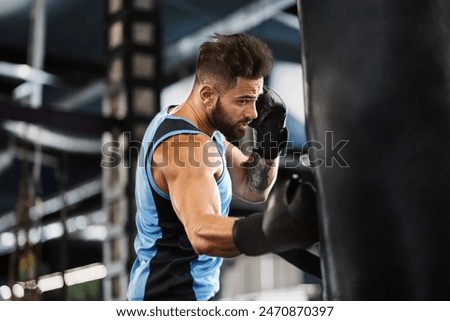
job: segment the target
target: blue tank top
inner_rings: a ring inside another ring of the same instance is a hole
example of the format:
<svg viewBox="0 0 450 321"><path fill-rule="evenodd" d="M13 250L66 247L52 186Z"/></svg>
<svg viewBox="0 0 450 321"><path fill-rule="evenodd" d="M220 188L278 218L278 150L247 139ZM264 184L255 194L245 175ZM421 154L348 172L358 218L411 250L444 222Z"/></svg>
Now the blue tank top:
<svg viewBox="0 0 450 321"><path fill-rule="evenodd" d="M151 169L151 162L154 151L162 142L175 135L198 134L206 135L186 119L168 114L169 108L164 108L152 121L148 127L144 136L140 152L136 174L136 220L137 234L134 245L137 256L131 269L129 286L127 295L129 300L210 300L219 289L219 276L222 258L196 254L192 247L183 227L172 207L170 196L158 188L152 176ZM219 132L215 132L212 138L222 158L223 170L221 175L216 182L220 195L222 215L228 215L232 196L231 181L226 164L224 138Z"/></svg>

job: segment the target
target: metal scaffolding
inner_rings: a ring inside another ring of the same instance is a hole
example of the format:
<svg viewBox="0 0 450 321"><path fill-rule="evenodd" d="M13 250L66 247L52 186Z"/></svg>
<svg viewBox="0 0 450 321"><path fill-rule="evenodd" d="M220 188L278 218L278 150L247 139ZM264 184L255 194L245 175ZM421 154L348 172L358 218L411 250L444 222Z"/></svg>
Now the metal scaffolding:
<svg viewBox="0 0 450 321"><path fill-rule="evenodd" d="M103 294L105 300L122 300L126 298L126 291L128 283L128 277L131 241L134 233L126 233L126 228L129 221L130 230L134 230L134 174L137 163L136 159L127 158L127 151L132 148L130 139L140 142L148 122L159 110L159 99L160 89L157 81L159 73L160 60L159 29L157 6L157 0L137 0L131 1L109 0L107 7L107 26L108 63L107 84L103 112L105 116L122 120L127 124L126 128L113 128L103 134L103 144L115 144L120 149L118 162L102 168L102 182L103 209L108 218L108 239L103 244L103 261L107 268L108 275L103 282ZM113 154L106 154L107 159L115 158ZM140 118L145 122L139 122Z"/></svg>

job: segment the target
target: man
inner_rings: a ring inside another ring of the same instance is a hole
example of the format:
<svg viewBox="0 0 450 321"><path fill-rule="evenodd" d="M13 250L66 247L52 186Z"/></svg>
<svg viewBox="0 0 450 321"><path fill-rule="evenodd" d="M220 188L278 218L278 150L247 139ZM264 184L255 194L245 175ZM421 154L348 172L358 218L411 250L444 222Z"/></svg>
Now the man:
<svg viewBox="0 0 450 321"><path fill-rule="evenodd" d="M233 257L240 254L257 255L280 249L285 250L298 246L298 240L272 242L277 248L271 246L263 231L261 213L241 219L227 217L232 194L250 202L264 202L277 176L278 156L287 140L287 133L285 127L286 108L280 98L271 90L263 87L263 77L267 75L272 67L273 57L267 45L255 37L246 34L216 35L211 40L202 44L199 50L194 84L190 95L182 104L164 109L151 122L144 137L140 163L136 173L137 235L135 242L137 257L131 271L128 300L210 300L219 289L219 270L224 257ZM255 128L259 140L257 148L249 156L245 156L240 150L225 139L241 139L250 124ZM275 208L272 218L280 214ZM293 234L298 232L294 227Z"/></svg>

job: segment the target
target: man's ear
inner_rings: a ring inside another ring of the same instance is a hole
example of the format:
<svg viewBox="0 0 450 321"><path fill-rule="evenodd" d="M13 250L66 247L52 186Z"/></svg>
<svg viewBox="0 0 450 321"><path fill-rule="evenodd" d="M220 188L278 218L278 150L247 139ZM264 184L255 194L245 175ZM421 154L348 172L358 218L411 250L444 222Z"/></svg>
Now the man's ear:
<svg viewBox="0 0 450 321"><path fill-rule="evenodd" d="M207 84L204 84L200 89L200 97L202 101L205 106L210 107L214 105L217 98L216 96L217 96L216 92L212 86Z"/></svg>

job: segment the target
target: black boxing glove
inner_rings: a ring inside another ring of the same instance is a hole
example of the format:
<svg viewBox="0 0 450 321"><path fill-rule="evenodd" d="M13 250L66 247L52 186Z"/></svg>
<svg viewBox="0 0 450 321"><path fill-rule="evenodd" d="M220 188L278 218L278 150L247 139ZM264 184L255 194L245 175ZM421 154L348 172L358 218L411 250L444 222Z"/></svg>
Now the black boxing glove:
<svg viewBox="0 0 450 321"><path fill-rule="evenodd" d="M307 248L315 243L319 241L315 191L310 183L301 183L290 176L279 177L279 178L269 197L267 207L264 213L256 213L244 218L236 220L233 227L233 239L236 246L242 253L251 256L261 255L270 252L278 253L290 250Z"/></svg>
<svg viewBox="0 0 450 321"><path fill-rule="evenodd" d="M264 254L272 251L268 241L262 229L263 213L254 213L244 218L236 219L236 220L233 226L233 240L238 250L242 253L249 256L255 256Z"/></svg>
<svg viewBox="0 0 450 321"><path fill-rule="evenodd" d="M263 220L263 230L270 246L275 252L285 251L297 248L306 248L319 241L318 230L317 207L315 193L314 189L310 183L301 183L297 180L290 177L280 177L271 194L269 197L267 207L264 213Z"/></svg>
<svg viewBox="0 0 450 321"><path fill-rule="evenodd" d="M278 156L285 153L287 143L288 133L286 127L285 128L286 122L287 109L281 97L274 91L265 85L262 93L258 98L256 102L256 107L258 115L249 125L256 130L257 147L255 151L262 157L266 159L273 160Z"/></svg>
<svg viewBox="0 0 450 321"><path fill-rule="evenodd" d="M257 256L271 252L275 253L266 236L262 229L262 224L264 217L264 213L256 213L247 217L236 220L233 229L233 239L236 246L239 250L242 253L249 256ZM295 266L302 270L320 278L321 276L321 271L320 258L304 249L298 248L293 249L281 252L276 252L278 255Z"/></svg>

